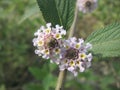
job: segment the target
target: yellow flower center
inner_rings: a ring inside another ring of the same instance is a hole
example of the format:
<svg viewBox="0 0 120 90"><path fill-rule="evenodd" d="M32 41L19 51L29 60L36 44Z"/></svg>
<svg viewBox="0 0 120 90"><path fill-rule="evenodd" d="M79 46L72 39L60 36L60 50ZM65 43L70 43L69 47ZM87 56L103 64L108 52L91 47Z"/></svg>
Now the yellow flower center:
<svg viewBox="0 0 120 90"><path fill-rule="evenodd" d="M51 32L51 29L49 28L44 31L48 34Z"/></svg>
<svg viewBox="0 0 120 90"><path fill-rule="evenodd" d="M38 46L42 46L44 44L43 41L39 41L38 44Z"/></svg>
<svg viewBox="0 0 120 90"><path fill-rule="evenodd" d="M49 54L49 50L47 48L45 51L45 54Z"/></svg>
<svg viewBox="0 0 120 90"><path fill-rule="evenodd" d="M54 36L58 39L62 37L61 36L60 34L56 34L56 36Z"/></svg>
<svg viewBox="0 0 120 90"><path fill-rule="evenodd" d="M60 49L56 48L58 49L55 49L55 53L58 53L56 54L60 53Z"/></svg>
<svg viewBox="0 0 120 90"><path fill-rule="evenodd" d="M80 57L81 59L85 59L86 58L86 54L81 54Z"/></svg>
<svg viewBox="0 0 120 90"><path fill-rule="evenodd" d="M70 61L70 66L74 66L75 65L74 61Z"/></svg>
<svg viewBox="0 0 120 90"><path fill-rule="evenodd" d="M77 49L80 48L80 44L76 44L76 46L75 46Z"/></svg>

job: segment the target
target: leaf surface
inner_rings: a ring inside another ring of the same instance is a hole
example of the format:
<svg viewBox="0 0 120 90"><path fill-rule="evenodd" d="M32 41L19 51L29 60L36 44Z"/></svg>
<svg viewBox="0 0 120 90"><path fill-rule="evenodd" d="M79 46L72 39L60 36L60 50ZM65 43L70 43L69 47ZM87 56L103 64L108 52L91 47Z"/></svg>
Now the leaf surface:
<svg viewBox="0 0 120 90"><path fill-rule="evenodd" d="M109 25L106 27L102 29L98 30L97 30L90 35L86 40L86 42L88 42L92 44L93 46L92 50L94 53L95 54L99 54L103 56L104 57L116 57L120 56L120 25L119 23L116 23Z"/></svg>
<svg viewBox="0 0 120 90"><path fill-rule="evenodd" d="M75 4L76 0L37 0L39 7L42 13L44 18L47 23L50 22L54 25L58 24L63 26L64 28L64 29L68 30L71 26L74 18Z"/></svg>

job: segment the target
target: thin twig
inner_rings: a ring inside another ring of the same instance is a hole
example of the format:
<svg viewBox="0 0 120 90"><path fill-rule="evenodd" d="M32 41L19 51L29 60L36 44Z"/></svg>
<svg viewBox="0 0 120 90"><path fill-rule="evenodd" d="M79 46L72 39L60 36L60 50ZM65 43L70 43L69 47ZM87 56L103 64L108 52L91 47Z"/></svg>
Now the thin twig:
<svg viewBox="0 0 120 90"><path fill-rule="evenodd" d="M76 29L76 27L78 19L78 8L76 4L75 15L74 20L71 28L70 31L68 38L72 37L74 33L74 32Z"/></svg>
<svg viewBox="0 0 120 90"><path fill-rule="evenodd" d="M65 71L61 71L60 70L59 75L56 88L55 90L63 90L63 86L65 81L66 73L67 75L67 70L63 70ZM74 20L71 28L70 31L68 38L72 37L76 28L76 26L78 15L78 8L76 4L75 15Z"/></svg>
<svg viewBox="0 0 120 90"><path fill-rule="evenodd" d="M55 90L63 90L63 84L65 80L65 78L67 71L66 70L64 71L60 71L58 79L57 85Z"/></svg>

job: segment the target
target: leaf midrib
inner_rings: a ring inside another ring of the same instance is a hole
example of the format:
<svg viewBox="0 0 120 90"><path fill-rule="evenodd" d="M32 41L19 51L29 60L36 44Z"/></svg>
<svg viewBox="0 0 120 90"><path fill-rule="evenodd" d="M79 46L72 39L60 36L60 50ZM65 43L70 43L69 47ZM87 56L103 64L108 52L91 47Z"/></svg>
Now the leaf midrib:
<svg viewBox="0 0 120 90"><path fill-rule="evenodd" d="M55 4L56 10L57 8L57 12L60 22L60 23L63 27L63 24L58 11L57 5L55 0L53 0Z"/></svg>

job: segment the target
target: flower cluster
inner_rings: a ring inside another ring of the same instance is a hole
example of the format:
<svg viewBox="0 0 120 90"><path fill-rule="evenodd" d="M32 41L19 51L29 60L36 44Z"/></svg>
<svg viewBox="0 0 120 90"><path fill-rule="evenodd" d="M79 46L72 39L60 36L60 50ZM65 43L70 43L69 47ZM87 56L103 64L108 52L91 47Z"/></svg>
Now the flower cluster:
<svg viewBox="0 0 120 90"><path fill-rule="evenodd" d="M74 37L73 37L69 39L64 41L63 45L64 45L61 51L61 61L59 66L61 71L62 70L67 69L67 70L72 72L73 74L74 72L74 76L76 76L78 72L78 71L83 72L86 68L90 67L92 58L92 54L90 53L88 53L88 49L90 49L92 47L91 44L87 43L88 44L84 44L84 40L82 39L78 39L78 40Z"/></svg>
<svg viewBox="0 0 120 90"><path fill-rule="evenodd" d="M82 11L83 13L92 12L95 8L96 10L97 4L97 0L78 0L77 3L77 5L79 9L79 11Z"/></svg>
<svg viewBox="0 0 120 90"><path fill-rule="evenodd" d="M74 76L76 76L78 72L78 71L83 72L86 68L90 67L92 58L92 54L90 53L88 53L88 51L92 46L91 44L87 43L85 44L83 39L78 39L74 37L67 39L69 40L65 40L64 41L63 36L66 35L66 31L64 30L62 26L56 25L54 29L54 27L51 27L51 23L47 23L49 24L46 24L46 27L42 26L38 30L35 34L34 33L35 37L33 40L33 45L38 48L35 51L35 53L43 57L41 58L50 59L52 63L53 62L59 65L60 70L64 70L66 69L74 74Z"/></svg>
<svg viewBox="0 0 120 90"><path fill-rule="evenodd" d="M39 30L38 28L38 31L33 34L37 37L33 39L33 45L37 47L37 50L36 48L35 53L39 55L40 56L42 56L42 58L49 59L51 59L51 62L57 62L55 63L59 64L59 58L57 61L57 57L58 59L61 51L60 50L62 44L62 40L60 39L64 36L62 35L66 35L66 30L64 30L62 26L56 25L56 26L55 28L51 27L51 23L47 23L49 24L46 24L46 27L42 26L41 26Z"/></svg>

